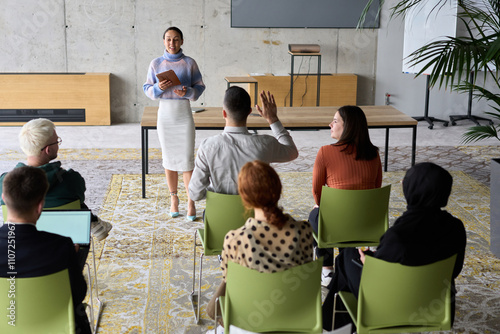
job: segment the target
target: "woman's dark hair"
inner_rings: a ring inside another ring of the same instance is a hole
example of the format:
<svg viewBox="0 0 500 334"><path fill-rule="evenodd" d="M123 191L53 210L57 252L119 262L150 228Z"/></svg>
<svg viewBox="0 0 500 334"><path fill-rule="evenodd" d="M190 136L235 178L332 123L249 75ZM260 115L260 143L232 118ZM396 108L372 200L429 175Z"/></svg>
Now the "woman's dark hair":
<svg viewBox="0 0 500 334"><path fill-rule="evenodd" d="M347 150L348 154L355 150L356 154L356 160L371 160L377 157L378 152L378 148L371 143L369 136L368 127L366 117L362 109L356 106L347 106L344 106L338 109L339 114L344 123L344 128L337 145L346 145L342 150L343 151Z"/></svg>
<svg viewBox="0 0 500 334"><path fill-rule="evenodd" d="M173 30L179 33L181 40L183 40L183 34L181 30L178 28L173 26L168 28L167 28L164 33L163 35L163 39L165 39L165 36L168 31Z"/></svg>
<svg viewBox="0 0 500 334"><path fill-rule="evenodd" d="M279 177L275 170L268 164L262 161L255 160L255 161L246 163L241 169L238 179L238 190L244 204L248 209L255 208L262 209L266 218L268 223L273 225L281 229L288 220L287 216L283 212L281 208L277 206L282 190L282 185Z"/></svg>

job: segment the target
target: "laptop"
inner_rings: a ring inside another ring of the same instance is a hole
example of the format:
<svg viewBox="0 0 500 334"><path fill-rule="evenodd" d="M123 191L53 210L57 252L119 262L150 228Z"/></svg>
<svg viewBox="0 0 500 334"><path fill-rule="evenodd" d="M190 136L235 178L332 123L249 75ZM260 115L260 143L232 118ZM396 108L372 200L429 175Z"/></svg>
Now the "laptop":
<svg viewBox="0 0 500 334"><path fill-rule="evenodd" d="M91 214L90 210L48 210L46 211L42 211L41 215L37 222L36 226L39 231L45 231L69 237L72 239L73 243L87 246L90 242L90 230Z"/></svg>

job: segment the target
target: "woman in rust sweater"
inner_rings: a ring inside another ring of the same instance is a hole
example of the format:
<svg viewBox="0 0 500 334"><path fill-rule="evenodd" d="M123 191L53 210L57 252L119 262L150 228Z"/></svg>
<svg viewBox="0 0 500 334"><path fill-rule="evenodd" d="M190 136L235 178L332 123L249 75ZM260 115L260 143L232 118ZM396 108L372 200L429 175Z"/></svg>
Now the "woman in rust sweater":
<svg viewBox="0 0 500 334"><path fill-rule="evenodd" d="M354 190L380 188L382 181L382 168L378 148L371 143L369 136L367 121L364 113L358 106L344 106L339 108L330 124L332 138L338 142L321 147L317 155L313 169L313 179L312 190L316 205L309 215L309 221L316 233L318 229L318 217L322 186L326 185L333 188ZM331 279L331 274L333 267L333 249L317 249L317 256L324 256L322 284L327 286Z"/></svg>

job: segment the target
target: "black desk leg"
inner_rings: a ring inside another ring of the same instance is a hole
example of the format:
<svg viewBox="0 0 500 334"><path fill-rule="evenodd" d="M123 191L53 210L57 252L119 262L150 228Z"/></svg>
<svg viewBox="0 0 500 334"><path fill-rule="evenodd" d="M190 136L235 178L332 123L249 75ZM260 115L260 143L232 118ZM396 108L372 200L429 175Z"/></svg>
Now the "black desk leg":
<svg viewBox="0 0 500 334"><path fill-rule="evenodd" d="M294 57L292 54L291 59L291 72L290 78L291 76L290 85L290 102L289 106L292 107L293 105L293 95L294 73Z"/></svg>
<svg viewBox="0 0 500 334"><path fill-rule="evenodd" d="M141 132L141 137L142 169L142 198L146 198L146 191L145 174L147 173L148 165L147 167L148 155L148 129L147 129L143 127Z"/></svg>
<svg viewBox="0 0 500 334"><path fill-rule="evenodd" d="M146 129L145 134L145 174L149 174L149 129Z"/></svg>
<svg viewBox="0 0 500 334"><path fill-rule="evenodd" d="M259 94L258 87L258 82L256 82L255 85L255 92L254 105L257 105L258 103L258 98Z"/></svg>
<svg viewBox="0 0 500 334"><path fill-rule="evenodd" d="M384 172L387 172L388 164L388 153L389 147L388 149L389 143L389 128L386 128L385 144L384 161Z"/></svg>
<svg viewBox="0 0 500 334"><path fill-rule="evenodd" d="M413 126L412 143L412 151L411 162L411 166L414 166L415 164L416 152L416 148L417 130L417 125Z"/></svg>
<svg viewBox="0 0 500 334"><path fill-rule="evenodd" d="M317 81L317 91L316 106L320 106L320 91L321 73L321 56L322 55L318 56L318 64Z"/></svg>

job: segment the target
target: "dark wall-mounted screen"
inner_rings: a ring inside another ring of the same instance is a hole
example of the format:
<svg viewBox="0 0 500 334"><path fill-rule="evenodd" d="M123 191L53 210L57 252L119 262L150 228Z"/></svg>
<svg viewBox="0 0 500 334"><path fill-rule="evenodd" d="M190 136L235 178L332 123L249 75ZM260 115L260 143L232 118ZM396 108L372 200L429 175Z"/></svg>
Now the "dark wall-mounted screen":
<svg viewBox="0 0 500 334"><path fill-rule="evenodd" d="M231 27L236 28L254 28L258 27L263 28L355 28L366 5L369 0L231 0ZM379 28L379 19L377 15L379 4L379 0L374 0L366 17L363 27L370 28Z"/></svg>

